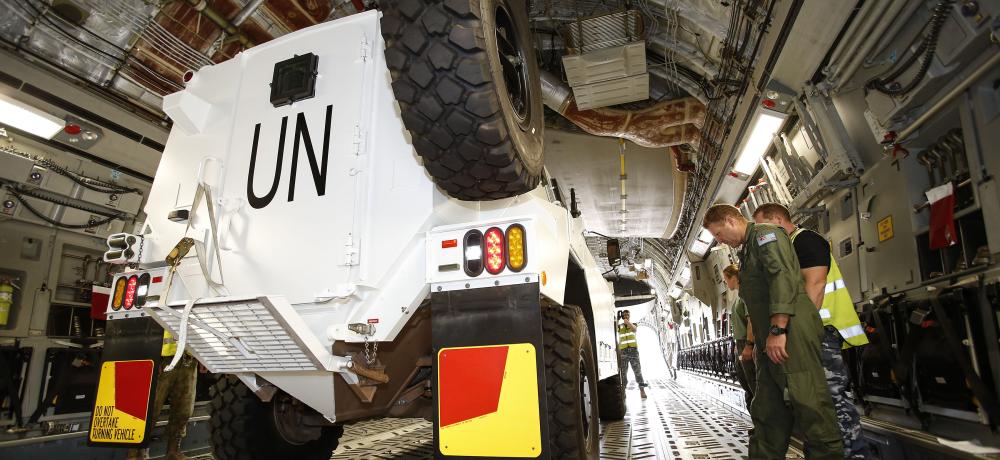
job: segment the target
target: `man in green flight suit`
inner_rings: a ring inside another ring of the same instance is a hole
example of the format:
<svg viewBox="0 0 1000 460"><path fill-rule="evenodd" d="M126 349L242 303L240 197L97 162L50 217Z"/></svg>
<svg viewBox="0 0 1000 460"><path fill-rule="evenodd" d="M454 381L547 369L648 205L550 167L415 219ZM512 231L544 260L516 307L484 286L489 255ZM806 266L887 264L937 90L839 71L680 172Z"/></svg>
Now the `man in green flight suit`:
<svg viewBox="0 0 1000 460"><path fill-rule="evenodd" d="M734 248L739 248L741 297L746 303L755 332L754 337L757 354L757 386L750 412L755 429L750 441L749 458L753 460L776 460L785 458L794 424L804 430L806 450L810 459L844 459L840 430L820 359L820 348L823 326L817 310L805 292L798 262L790 239L779 226L749 223L736 207L729 205L713 205L705 214L703 225L717 240Z"/></svg>

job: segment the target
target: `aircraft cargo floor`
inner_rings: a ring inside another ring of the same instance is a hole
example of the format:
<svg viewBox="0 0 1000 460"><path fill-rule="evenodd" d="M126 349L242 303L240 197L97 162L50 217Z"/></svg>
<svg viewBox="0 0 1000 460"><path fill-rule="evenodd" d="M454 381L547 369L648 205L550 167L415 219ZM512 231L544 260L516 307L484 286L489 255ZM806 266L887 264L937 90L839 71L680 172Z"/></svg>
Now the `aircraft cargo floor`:
<svg viewBox="0 0 1000 460"><path fill-rule="evenodd" d="M627 394L628 416L622 421L602 424L600 436L601 459L678 459L689 460L708 459L721 460L746 458L748 437L747 431L750 427L749 416L705 392L714 390L701 379L688 377L681 373L681 380L664 379L653 381L647 390L648 398L642 401L633 382ZM430 423L421 419L380 419L348 425L333 459L433 459L432 428ZM803 458L793 448L787 458ZM195 457L199 460L212 460L211 454Z"/></svg>

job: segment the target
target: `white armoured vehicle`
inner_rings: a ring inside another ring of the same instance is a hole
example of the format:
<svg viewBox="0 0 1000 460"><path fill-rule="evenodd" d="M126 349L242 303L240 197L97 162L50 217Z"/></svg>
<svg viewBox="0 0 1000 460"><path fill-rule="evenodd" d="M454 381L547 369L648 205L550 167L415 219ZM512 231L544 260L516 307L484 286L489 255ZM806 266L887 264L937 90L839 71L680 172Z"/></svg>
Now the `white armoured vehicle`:
<svg viewBox="0 0 1000 460"><path fill-rule="evenodd" d="M419 416L433 421L437 457L597 458L598 420L624 417L624 401L618 369L612 293L585 244L581 219L572 215L544 174L541 159L542 112L539 80L523 2L499 0L386 1L387 7L295 32L191 75L185 90L165 98L165 110L175 122L150 195L141 232L112 236L106 258L132 267L115 278L105 360L134 360L159 353L160 325L211 372L226 374L214 388L211 428L216 458L329 458L346 421L380 416Z"/></svg>

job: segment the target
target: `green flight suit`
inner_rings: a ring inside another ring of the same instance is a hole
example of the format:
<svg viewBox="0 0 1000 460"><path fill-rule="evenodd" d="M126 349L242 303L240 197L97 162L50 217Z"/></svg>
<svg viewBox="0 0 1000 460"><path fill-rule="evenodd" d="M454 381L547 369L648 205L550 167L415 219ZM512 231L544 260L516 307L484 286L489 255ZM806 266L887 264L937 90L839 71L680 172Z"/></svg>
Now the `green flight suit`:
<svg viewBox="0 0 1000 460"><path fill-rule="evenodd" d="M734 340L738 342L742 340L745 341L747 338L747 314L745 302L740 298L736 298L730 310L730 323ZM738 354L741 350L737 350Z"/></svg>
<svg viewBox="0 0 1000 460"><path fill-rule="evenodd" d="M798 261L790 239L782 228L773 225L748 223L746 238L739 252L740 266L740 296L745 301L754 327L757 358L757 386L750 412L755 429L750 441L749 456L751 460L784 460L794 424L804 430L806 451L809 459L843 459L841 434L820 357L823 325L815 306L806 294ZM789 314L786 348L789 357L783 365L774 364L764 352L772 315L776 314Z"/></svg>

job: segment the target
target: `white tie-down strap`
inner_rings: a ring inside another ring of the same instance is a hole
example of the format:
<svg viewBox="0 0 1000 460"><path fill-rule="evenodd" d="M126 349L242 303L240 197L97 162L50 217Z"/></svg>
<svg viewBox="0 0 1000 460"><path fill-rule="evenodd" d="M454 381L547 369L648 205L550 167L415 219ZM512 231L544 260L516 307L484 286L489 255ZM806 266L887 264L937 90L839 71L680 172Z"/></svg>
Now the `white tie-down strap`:
<svg viewBox="0 0 1000 460"><path fill-rule="evenodd" d="M203 249L201 245L196 243L195 248L195 253L206 281L210 286L224 293L224 277L222 269L222 261L219 242L214 201L211 189L207 184L200 182L197 188L185 231L185 237L191 228L197 210L203 197L205 201L208 212L213 249L213 254L215 258L216 267L219 273L219 280L215 281L209 268L205 257L202 253Z"/></svg>
<svg viewBox="0 0 1000 460"><path fill-rule="evenodd" d="M848 339L865 334L863 327L859 324L860 325L856 325L841 329L839 331L843 338Z"/></svg>
<svg viewBox="0 0 1000 460"><path fill-rule="evenodd" d="M179 330L179 335L177 339L177 349L170 363L165 367L164 371L172 371L179 362L184 352L187 338L187 327L188 321L192 307L199 299L193 299L187 302L181 314Z"/></svg>
<svg viewBox="0 0 1000 460"><path fill-rule="evenodd" d="M825 294L829 294L835 291L846 287L846 285L842 279L831 282L827 283L825 287Z"/></svg>
<svg viewBox="0 0 1000 460"><path fill-rule="evenodd" d="M823 308L819 310L819 316L823 319L830 319L832 315L829 309Z"/></svg>
<svg viewBox="0 0 1000 460"><path fill-rule="evenodd" d="M181 313L177 312L167 304L167 301L175 272L177 266L173 266L168 272L165 289L159 300L154 307L164 313L180 318L178 329L177 349L173 358L165 370L173 370L182 356L186 347L188 327L188 323L193 320L196 326L205 330L231 345L243 355L248 358L254 353L240 339L221 332L210 326L197 318L191 318L190 314L193 307L200 299L198 298L190 300L186 303ZM161 322L166 324L165 317Z"/></svg>

